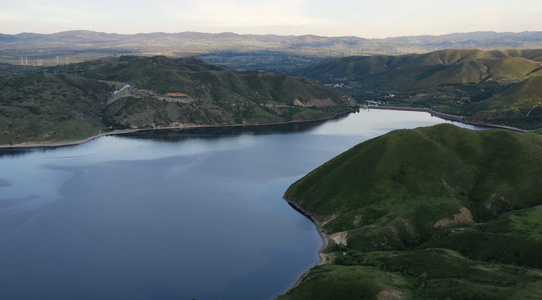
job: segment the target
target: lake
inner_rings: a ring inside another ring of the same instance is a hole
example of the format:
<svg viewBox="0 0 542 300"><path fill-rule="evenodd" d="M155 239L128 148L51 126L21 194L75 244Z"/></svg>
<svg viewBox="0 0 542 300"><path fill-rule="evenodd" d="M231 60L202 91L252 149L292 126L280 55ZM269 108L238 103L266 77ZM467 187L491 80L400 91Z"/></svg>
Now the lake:
<svg viewBox="0 0 542 300"><path fill-rule="evenodd" d="M425 126L446 122L427 113L379 110L363 110L345 117L325 122L270 127L179 130L145 132L124 136L106 136L78 146L3 151L0 157L0 299L271 299L287 291L301 275L318 261L317 251L323 245L314 224L289 206L281 197L289 185L326 161L359 143L395 129Z"/></svg>

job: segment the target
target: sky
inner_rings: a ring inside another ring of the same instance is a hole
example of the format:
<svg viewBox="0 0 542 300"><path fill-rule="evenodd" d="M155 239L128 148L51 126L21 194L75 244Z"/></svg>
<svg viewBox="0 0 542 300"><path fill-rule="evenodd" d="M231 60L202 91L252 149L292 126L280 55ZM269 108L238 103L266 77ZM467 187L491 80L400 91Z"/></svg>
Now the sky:
<svg viewBox="0 0 542 300"><path fill-rule="evenodd" d="M324 36L356 36L366 38L379 38L415 35L438 35L459 32L488 31L507 32L542 31L542 0L456 0L452 1L432 0L268 0L94 0L2 0L0 15L0 33L15 34L23 32L48 33L72 30L91 30L101 32L127 34L157 32L171 33L189 31L214 33L233 32L240 34L263 34L296 35L312 34Z"/></svg>

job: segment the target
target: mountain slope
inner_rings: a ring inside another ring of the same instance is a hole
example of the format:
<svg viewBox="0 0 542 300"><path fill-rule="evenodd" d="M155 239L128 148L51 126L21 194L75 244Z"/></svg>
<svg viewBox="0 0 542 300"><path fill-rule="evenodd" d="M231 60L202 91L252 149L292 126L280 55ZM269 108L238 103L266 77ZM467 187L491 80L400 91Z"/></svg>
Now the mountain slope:
<svg viewBox="0 0 542 300"><path fill-rule="evenodd" d="M93 80L65 74L34 74L30 75L16 75L9 77L0 78L0 128L0 144L17 143L32 141L41 141L45 140L52 141L80 139L94 135L101 131L107 130L107 126L101 121L101 116L112 89L109 85Z"/></svg>
<svg viewBox="0 0 542 300"><path fill-rule="evenodd" d="M542 211L542 136L535 134L523 134L500 130L472 131L446 124L412 130L398 130L362 143L331 160L293 184L285 193L285 197L304 210L323 226L324 232L339 243L327 257L335 257L333 266L315 267L299 285L280 299L303 299L312 290L319 290L321 294L336 292L339 296L335 299L347 299L360 296L364 299L380 299L385 294L394 294L400 299L473 298L507 299L515 297L536 299L541 296L542 278L542 259L538 254L542 241L539 216ZM356 285L354 280L340 277L349 276L370 282L369 286ZM317 294L312 294L314 299L326 299Z"/></svg>
<svg viewBox="0 0 542 300"><path fill-rule="evenodd" d="M384 101L387 105L398 106L428 107L446 113L466 116L467 121L492 123L519 127L525 129L535 129L542 126L542 120L534 118L537 114L535 110L531 118L526 118L527 112L542 99L536 88L536 78L542 76L542 50L537 49L529 50L512 49L487 51L479 50L441 50L424 54L416 54L397 56L361 56L336 59L309 66L292 69L289 74L316 79L324 83L334 83L341 82L350 88L346 91L360 100L370 99ZM519 91L530 96L519 96ZM393 94L393 99L386 96Z"/></svg>
<svg viewBox="0 0 542 300"><path fill-rule="evenodd" d="M542 60L542 50L521 50L516 51L508 50L485 51L481 50L452 50L435 51L424 54L413 54L397 56L361 56L340 58L305 67L301 67L291 70L291 74L310 78L314 78L324 82L333 82L343 80L353 80L357 81L370 80L381 84L393 77L400 77L403 83L413 83L418 87L434 87L439 85L465 83L477 83L488 80L503 81L516 81L525 77L539 74Z"/></svg>
<svg viewBox="0 0 542 300"><path fill-rule="evenodd" d="M328 118L347 111L356 103L340 92L306 79L272 75L264 72L250 71L240 72L221 66L209 65L194 57L176 59L159 56L150 58L125 56L115 60L96 61L77 65L74 72L81 72L83 76L95 79L129 83L135 92L109 105L106 110L106 119L120 126L136 128L161 126L165 127L186 124L207 125L220 124L224 125L270 123Z"/></svg>
<svg viewBox="0 0 542 300"><path fill-rule="evenodd" d="M127 82L137 89L152 90L158 94L177 93L183 93L197 100L243 102L249 101L262 102L273 101L279 103L292 105L295 99L305 102L315 99L333 97L335 101L342 96L340 92L327 88L308 80L291 78L286 76L277 76L263 72L253 71L238 72L226 67L207 64L195 57L176 59L160 56L149 58L130 56L124 56L112 62L106 61L105 65L95 64L94 62L81 64L76 67L83 69L83 75L94 79ZM292 89L286 93L280 90L285 88Z"/></svg>
<svg viewBox="0 0 542 300"><path fill-rule="evenodd" d="M449 125L440 125L412 130L399 130L363 143L344 153L314 171L290 187L286 193L286 197L293 200L321 221L336 216L324 226L332 232L355 230L348 242L362 249L370 249L388 237L388 246L398 247L406 243L415 245L426 241L435 223L442 219L452 217L464 207L470 211L474 220L484 220L505 211L528 208L542 203L538 195L542 195L542 139L537 135L524 135L500 130L472 131ZM403 235L395 233L386 226L395 226ZM364 216L362 221L355 225L355 218L359 215Z"/></svg>
<svg viewBox="0 0 542 300"><path fill-rule="evenodd" d="M240 72L221 66L210 65L194 57L175 59L161 56L153 57L122 56L57 67L30 69L27 73L0 78L3 88L0 92L0 122L6 126L0 140L0 144L40 141L55 141L79 139L113 129L139 129L196 125L266 124L323 119L350 111L356 104L354 100L341 92L306 79L272 75L264 72L252 71Z"/></svg>
<svg viewBox="0 0 542 300"><path fill-rule="evenodd" d="M463 112L470 115L470 119L474 121L487 122L523 128L539 128L542 123L542 76L535 76L509 86L501 92L485 100L465 105Z"/></svg>

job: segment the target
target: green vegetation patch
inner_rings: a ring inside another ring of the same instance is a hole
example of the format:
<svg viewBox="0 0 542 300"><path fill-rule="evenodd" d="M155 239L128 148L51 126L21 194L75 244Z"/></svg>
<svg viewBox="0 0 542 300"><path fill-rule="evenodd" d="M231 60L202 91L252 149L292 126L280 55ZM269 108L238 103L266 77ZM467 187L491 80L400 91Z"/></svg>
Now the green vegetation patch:
<svg viewBox="0 0 542 300"><path fill-rule="evenodd" d="M34 74L30 75L22 75L0 78L0 123L0 144L17 143L31 141L56 141L81 139L108 129L100 119L102 110L105 108L107 99L111 91L111 87L106 84L76 76L63 74Z"/></svg>
<svg viewBox="0 0 542 300"><path fill-rule="evenodd" d="M340 83L345 91L364 104L367 99L380 101L381 105L396 106L423 107L446 113L465 116L467 121L512 126L528 130L542 127L542 107L536 106L542 99L541 87L542 69L542 49L526 50L501 50L487 51L472 49L454 50L450 49L421 54L412 54L397 56L356 56L335 59L307 66L291 69L289 74L316 79L324 83Z"/></svg>
<svg viewBox="0 0 542 300"><path fill-rule="evenodd" d="M2 88L0 95L0 144L14 144L26 142L45 142L81 139L114 129L176 127L187 125L267 124L330 118L349 111L358 106L354 100L343 93L310 80L282 75L278 76L258 71L236 71L223 66L210 65L195 57L176 59L163 56L148 57L123 56L105 58L81 63L45 68L26 69L30 72L0 77Z"/></svg>
<svg viewBox="0 0 542 300"><path fill-rule="evenodd" d="M425 246L430 247L445 247L450 249L454 249L473 259L488 261L496 261L511 264L536 268L542 268L542 259L539 254L539 250L542 246L542 229L541 218L542 208L538 206L532 208L505 213L489 221L478 224L469 228L463 228L460 230L451 229L442 231L434 235L431 239Z"/></svg>
<svg viewBox="0 0 542 300"><path fill-rule="evenodd" d="M380 248L380 245L394 248L423 242L438 228L486 220L506 211L527 208L542 203L538 195L542 194L542 140L538 134L522 134L501 130L472 131L446 124L412 130L398 130L356 146L316 169L290 187L284 196L295 201L321 221L331 220L324 227L331 232L349 231L348 245L358 245L360 249Z"/></svg>
<svg viewBox="0 0 542 300"><path fill-rule="evenodd" d="M473 131L445 124L411 130L397 130L357 145L316 169L292 185L285 193L285 198L292 200L322 224L325 232L340 241L332 250L335 258L334 265L347 266L361 270L369 266L387 274L394 274L409 283L405 296L389 299L512 299L519 295L527 300L542 297L542 259L539 252L542 247L542 137L538 134L496 130ZM379 293L389 288L374 282L377 291L369 290L364 292L367 299L383 299ZM288 295L304 295L300 286L291 291ZM344 284L330 280L330 291ZM327 279L323 277L314 282L323 285ZM307 287L311 278L312 270L307 277Z"/></svg>
<svg viewBox="0 0 542 300"><path fill-rule="evenodd" d="M336 252L335 264L316 267L312 269L299 285L277 299L512 299L521 294L523 299L536 299L541 294L542 274L536 270L502 264L472 260L455 251L435 248L415 250L386 252L362 252L342 247L344 251Z"/></svg>
<svg viewBox="0 0 542 300"><path fill-rule="evenodd" d="M327 265L323 266L315 267L299 285L293 290L277 298L282 300L307 299L374 299L385 296L395 296L393 299L404 298L410 298L410 293L409 289L412 288L412 284L409 280L399 274L383 271L377 268L369 266L349 266Z"/></svg>
<svg viewBox="0 0 542 300"><path fill-rule="evenodd" d="M292 121L311 120L330 117L349 110L355 102L340 92L303 78L292 78L284 75L278 76L258 71L235 71L223 66L210 65L194 57L176 59L159 56L150 58L130 56L124 56L115 60L110 59L79 64L67 67L66 72L78 72L88 77L101 80L110 80L130 83L133 91L126 95L121 94L113 100L127 98L108 109L107 118L111 124L116 124L122 127L143 128L147 127L172 126L179 124L214 125L276 123ZM176 96L190 101L174 101ZM177 105L164 105L163 100L174 103ZM302 104L296 106L296 100ZM310 105L311 100L317 104ZM317 102L322 99L329 100Z"/></svg>

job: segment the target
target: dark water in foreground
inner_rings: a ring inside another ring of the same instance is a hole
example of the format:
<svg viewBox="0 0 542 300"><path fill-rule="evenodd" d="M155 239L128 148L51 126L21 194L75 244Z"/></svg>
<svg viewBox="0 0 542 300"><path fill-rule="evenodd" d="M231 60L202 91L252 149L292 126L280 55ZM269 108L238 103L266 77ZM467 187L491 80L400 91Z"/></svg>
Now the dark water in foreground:
<svg viewBox="0 0 542 300"><path fill-rule="evenodd" d="M0 157L0 299L271 299L287 290L307 270L318 261L317 252L322 243L312 223L294 210L282 199L283 193L291 183L321 164L358 143L394 129L433 125L444 121L426 113L372 110L365 111L319 125L282 127L274 129L173 131L124 137L118 136L104 137L82 145L52 149L38 149L10 152Z"/></svg>

